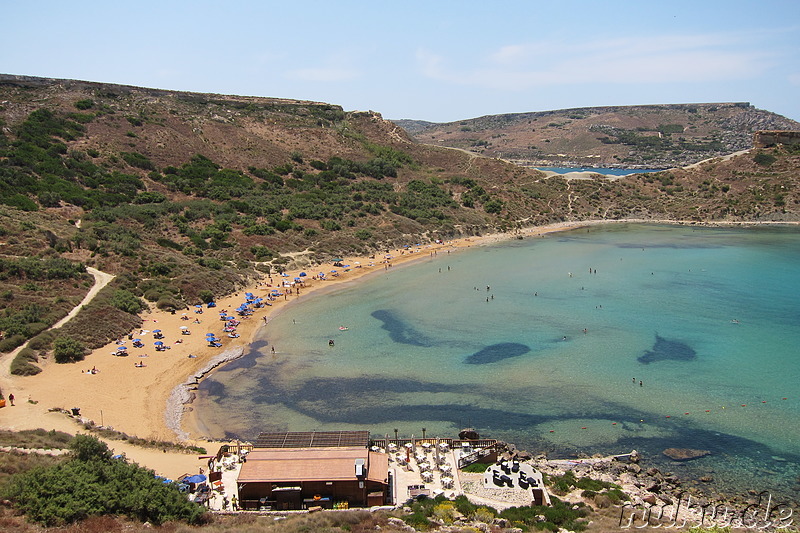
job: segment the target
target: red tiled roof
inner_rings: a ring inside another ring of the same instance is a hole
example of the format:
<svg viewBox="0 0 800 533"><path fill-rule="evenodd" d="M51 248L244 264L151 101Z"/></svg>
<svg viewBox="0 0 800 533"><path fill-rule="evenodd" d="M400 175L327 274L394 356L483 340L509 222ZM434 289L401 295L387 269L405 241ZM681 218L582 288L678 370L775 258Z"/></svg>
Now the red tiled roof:
<svg viewBox="0 0 800 533"><path fill-rule="evenodd" d="M302 448L254 449L248 456L239 473L238 482L274 482L279 483L309 481L353 481L358 479L355 474L355 459L364 459L368 466L367 479L371 481L385 482L388 475L388 456L382 453L370 452L365 448L357 447L332 447L328 448Z"/></svg>

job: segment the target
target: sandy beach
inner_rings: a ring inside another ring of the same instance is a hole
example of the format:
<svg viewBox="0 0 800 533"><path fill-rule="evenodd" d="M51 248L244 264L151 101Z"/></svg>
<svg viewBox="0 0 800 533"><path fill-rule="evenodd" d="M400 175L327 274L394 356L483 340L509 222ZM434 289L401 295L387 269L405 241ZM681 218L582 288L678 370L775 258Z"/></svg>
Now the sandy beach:
<svg viewBox="0 0 800 533"><path fill-rule="evenodd" d="M40 428L55 429L75 433L82 430L75 420L50 410L80 408L81 416L97 424L143 438L165 441L180 441L205 446L211 454L216 452L219 443L208 443L193 425L191 416L184 416L197 382L221 364L242 354L257 332L268 323L271 316L293 301L302 300L342 283L352 282L375 272L390 272L394 266L473 246L483 245L521 236L525 238L606 222L604 220L562 223L525 229L514 233L488 235L395 250L374 257L345 257L343 262L351 268L339 268L335 278L330 272L334 267L328 264L306 270L303 283L284 296L277 297L270 306L256 308L252 316L240 319L235 338L227 338L219 312L226 309L231 315L244 300L245 291L264 298L284 280L294 280L301 271L287 271L288 276L265 277L254 285L218 300L216 308L194 308L173 314L156 310L143 313L144 326L123 343L128 356L115 356L120 345L112 343L94 351L82 362L74 364L55 364L51 359L40 361L44 372L32 377L11 376L8 371L12 355L6 354L0 358L0 386L5 394L14 393L16 406L0 409L0 427L15 430ZM127 446L116 441L110 441L114 449L167 476L178 476L204 465L195 455L167 453ZM161 330L166 351L155 351L153 330ZM221 340L221 347L209 347L205 339L207 333L215 333ZM141 339L144 347L134 348L131 339ZM325 280L317 279L315 273L327 272ZM181 327L188 328L189 334L182 334Z"/></svg>

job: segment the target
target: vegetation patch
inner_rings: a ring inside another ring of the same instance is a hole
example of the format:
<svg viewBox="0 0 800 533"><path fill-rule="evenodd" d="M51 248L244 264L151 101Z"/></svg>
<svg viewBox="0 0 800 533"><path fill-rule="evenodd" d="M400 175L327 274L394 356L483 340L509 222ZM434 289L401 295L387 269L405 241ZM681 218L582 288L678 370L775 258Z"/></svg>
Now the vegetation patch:
<svg viewBox="0 0 800 533"><path fill-rule="evenodd" d="M114 459L106 445L92 436L78 435L69 444L72 454L71 458L48 467L37 468L13 476L2 489L2 495L31 520L46 526L58 526L86 519L91 516L112 515L126 516L143 522L148 521L157 525L173 520L196 524L204 522L205 508L187 500L174 484L166 484L156 477L153 472L121 459Z"/></svg>

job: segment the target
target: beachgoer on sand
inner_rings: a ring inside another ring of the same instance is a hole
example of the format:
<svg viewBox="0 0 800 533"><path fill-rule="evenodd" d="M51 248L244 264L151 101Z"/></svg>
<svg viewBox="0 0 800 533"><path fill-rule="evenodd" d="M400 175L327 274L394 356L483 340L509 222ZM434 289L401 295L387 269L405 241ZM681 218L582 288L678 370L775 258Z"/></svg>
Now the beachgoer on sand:
<svg viewBox="0 0 800 533"><path fill-rule="evenodd" d="M8 397L8 400L10 404L10 406L14 406L14 398L15 400L13 393L10 393Z"/></svg>

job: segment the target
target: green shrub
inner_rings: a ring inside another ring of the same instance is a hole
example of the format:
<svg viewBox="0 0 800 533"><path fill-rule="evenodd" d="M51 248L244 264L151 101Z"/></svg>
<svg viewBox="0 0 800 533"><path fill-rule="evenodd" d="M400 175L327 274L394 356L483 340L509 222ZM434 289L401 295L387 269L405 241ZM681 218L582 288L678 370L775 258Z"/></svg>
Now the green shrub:
<svg viewBox="0 0 800 533"><path fill-rule="evenodd" d="M164 296L159 298L156 304L157 308L161 310L176 310L181 309L185 307L182 303L168 296Z"/></svg>
<svg viewBox="0 0 800 533"><path fill-rule="evenodd" d="M139 153L133 152L122 152L121 155L124 161L131 166L145 170L156 170L155 165L145 156Z"/></svg>
<svg viewBox="0 0 800 533"><path fill-rule="evenodd" d="M10 366L10 373L14 375L26 376L35 375L42 371L41 368L31 363L38 361L38 357L35 351L30 348L26 347L17 354Z"/></svg>
<svg viewBox="0 0 800 533"><path fill-rule="evenodd" d="M212 291L207 289L206 289L199 291L198 296L203 303L210 303L214 301L214 295Z"/></svg>
<svg viewBox="0 0 800 533"><path fill-rule="evenodd" d="M143 295L144 299L151 302L156 302L160 299L162 295L162 290L155 288L153 288L146 291Z"/></svg>
<svg viewBox="0 0 800 533"><path fill-rule="evenodd" d="M79 435L69 444L74 456L70 459L49 467L36 468L22 474L15 475L4 488L2 496L11 501L14 507L25 514L28 519L46 526L59 526L75 522L91 516L118 515L158 525L168 521L178 520L193 524L204 522L204 509L188 500L179 492L174 484L165 484L151 471L119 459L112 459L108 446L91 436Z"/></svg>
<svg viewBox="0 0 800 533"><path fill-rule="evenodd" d="M115 290L111 299L111 305L121 310L131 314L136 314L147 307L140 299L130 292L126 290Z"/></svg>
<svg viewBox="0 0 800 533"><path fill-rule="evenodd" d="M430 520L421 512L418 511L411 514L403 516L402 519L405 523L417 530L422 531L426 530L430 528L431 524Z"/></svg>
<svg viewBox="0 0 800 533"><path fill-rule="evenodd" d="M71 337L59 336L53 342L53 352L54 360L58 363L68 363L80 361L85 358L85 350L81 343Z"/></svg>
<svg viewBox="0 0 800 533"><path fill-rule="evenodd" d="M24 343L26 339L24 335L17 334L0 341L0 352L5 353L12 351Z"/></svg>
<svg viewBox="0 0 800 533"><path fill-rule="evenodd" d="M754 155L753 161L757 164L761 166L767 167L773 164L777 159L776 157L770 154L759 152L755 157Z"/></svg>
<svg viewBox="0 0 800 533"><path fill-rule="evenodd" d="M74 104L76 108L80 110L84 110L92 108L95 104L93 100L89 99L84 99L78 101Z"/></svg>
<svg viewBox="0 0 800 533"><path fill-rule="evenodd" d="M50 330L41 333L32 339L28 342L28 347L34 350L48 350L51 348L53 340L56 335L56 331Z"/></svg>

